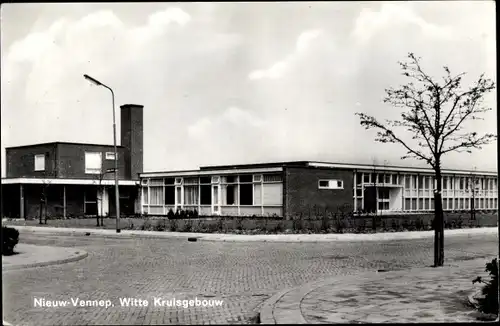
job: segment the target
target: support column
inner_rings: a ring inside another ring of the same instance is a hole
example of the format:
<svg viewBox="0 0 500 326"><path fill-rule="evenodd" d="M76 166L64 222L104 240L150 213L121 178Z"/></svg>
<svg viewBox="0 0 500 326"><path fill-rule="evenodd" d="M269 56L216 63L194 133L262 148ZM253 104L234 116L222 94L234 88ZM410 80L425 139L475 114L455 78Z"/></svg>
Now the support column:
<svg viewBox="0 0 500 326"><path fill-rule="evenodd" d="M24 193L23 184L20 184L20 218L23 219L25 218L25 214L24 207L25 209L24 200Z"/></svg>
<svg viewBox="0 0 500 326"><path fill-rule="evenodd" d="M63 218L66 219L66 185L63 185Z"/></svg>

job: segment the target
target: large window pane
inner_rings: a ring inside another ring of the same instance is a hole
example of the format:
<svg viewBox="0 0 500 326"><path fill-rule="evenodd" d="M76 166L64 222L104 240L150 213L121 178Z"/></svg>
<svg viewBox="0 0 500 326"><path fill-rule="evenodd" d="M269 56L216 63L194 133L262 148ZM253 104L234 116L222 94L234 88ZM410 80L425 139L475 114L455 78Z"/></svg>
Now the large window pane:
<svg viewBox="0 0 500 326"><path fill-rule="evenodd" d="M236 205L237 191L237 185L222 185L221 187L222 205Z"/></svg>
<svg viewBox="0 0 500 326"><path fill-rule="evenodd" d="M85 152L85 173L88 174L99 174L101 173L102 165L102 160L101 153L99 152Z"/></svg>
<svg viewBox="0 0 500 326"><path fill-rule="evenodd" d="M253 185L251 184L240 184L240 205L252 205L253 203Z"/></svg>
<svg viewBox="0 0 500 326"><path fill-rule="evenodd" d="M163 187L150 187L150 204L153 205L163 205Z"/></svg>
<svg viewBox="0 0 500 326"><path fill-rule="evenodd" d="M211 205L212 201L211 200L211 185L201 185L200 188L200 204L203 205Z"/></svg>
<svg viewBox="0 0 500 326"><path fill-rule="evenodd" d="M165 204L168 205L175 205L175 187L173 186L166 186L165 189Z"/></svg>
<svg viewBox="0 0 500 326"><path fill-rule="evenodd" d="M197 205L198 203L198 185L194 186L184 186L184 205Z"/></svg>

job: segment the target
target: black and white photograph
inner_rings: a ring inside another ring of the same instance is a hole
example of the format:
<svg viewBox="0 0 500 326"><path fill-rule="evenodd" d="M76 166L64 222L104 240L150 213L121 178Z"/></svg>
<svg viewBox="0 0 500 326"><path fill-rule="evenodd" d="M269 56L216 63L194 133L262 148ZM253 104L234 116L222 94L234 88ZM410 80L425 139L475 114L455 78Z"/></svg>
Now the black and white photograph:
<svg viewBox="0 0 500 326"><path fill-rule="evenodd" d="M467 1L130 2L3 3L0 10L1 52L1 134L2 322L6 326L109 325L460 323L496 323L499 316L499 284L496 5L494 1Z"/></svg>

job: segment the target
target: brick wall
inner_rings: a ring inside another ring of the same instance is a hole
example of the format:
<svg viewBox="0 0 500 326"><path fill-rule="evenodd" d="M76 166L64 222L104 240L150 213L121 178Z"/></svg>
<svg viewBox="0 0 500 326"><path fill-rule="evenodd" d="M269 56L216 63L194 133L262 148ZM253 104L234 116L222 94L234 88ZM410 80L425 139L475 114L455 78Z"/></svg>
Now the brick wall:
<svg viewBox="0 0 500 326"><path fill-rule="evenodd" d="M125 176L127 179L138 180L139 178L138 174L143 172L143 106L128 104L121 106L121 145L126 148L124 166L125 164Z"/></svg>
<svg viewBox="0 0 500 326"><path fill-rule="evenodd" d="M40 145L26 146L6 149L6 174L7 178L36 177L54 177L56 169L56 144L49 144L45 145ZM45 154L45 171L34 171L35 157L38 154Z"/></svg>
<svg viewBox="0 0 500 326"><path fill-rule="evenodd" d="M351 170L313 168L287 167L285 170L285 215L287 219L300 214L307 215L315 213L309 211L313 208L321 210L327 209L330 211L335 211L343 207L347 206L352 208L353 202L353 174ZM344 189L318 189L318 183L320 179L339 179L343 181Z"/></svg>
<svg viewBox="0 0 500 326"><path fill-rule="evenodd" d="M99 176L95 174L85 174L85 152L100 152L102 156L102 170L104 171L114 168L114 160L106 160L105 156L106 152L114 152L113 146L94 145L82 144L59 144L58 149L58 178L67 178L90 179L98 180ZM119 179L125 179L125 148L121 147L117 148L118 154L118 159ZM104 174L104 179L112 179L115 177L113 173Z"/></svg>

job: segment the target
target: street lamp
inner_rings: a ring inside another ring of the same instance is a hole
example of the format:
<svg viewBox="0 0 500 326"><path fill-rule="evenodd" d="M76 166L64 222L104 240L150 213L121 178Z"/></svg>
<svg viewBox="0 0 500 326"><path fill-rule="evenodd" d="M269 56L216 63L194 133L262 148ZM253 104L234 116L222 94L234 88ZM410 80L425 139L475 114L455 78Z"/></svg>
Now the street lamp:
<svg viewBox="0 0 500 326"><path fill-rule="evenodd" d="M115 165L114 169L115 185L116 209L116 232L120 234L120 211L119 198L118 175L118 158L116 140L116 134L115 111L115 106L114 93L112 89L106 85L91 77L85 74L84 73L84 78L88 80L97 86L101 86L107 88L111 92L112 98L113 123L114 150L115 160L114 158Z"/></svg>

